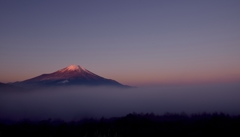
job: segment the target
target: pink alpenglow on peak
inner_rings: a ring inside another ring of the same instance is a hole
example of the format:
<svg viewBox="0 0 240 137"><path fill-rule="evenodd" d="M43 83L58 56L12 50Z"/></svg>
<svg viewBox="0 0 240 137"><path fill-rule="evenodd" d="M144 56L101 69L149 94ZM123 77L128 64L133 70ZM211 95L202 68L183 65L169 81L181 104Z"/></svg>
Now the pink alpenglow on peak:
<svg viewBox="0 0 240 137"><path fill-rule="evenodd" d="M83 71L87 71L85 68L78 65L71 65L67 67L60 70L59 69L60 72L71 71L79 71L79 72Z"/></svg>

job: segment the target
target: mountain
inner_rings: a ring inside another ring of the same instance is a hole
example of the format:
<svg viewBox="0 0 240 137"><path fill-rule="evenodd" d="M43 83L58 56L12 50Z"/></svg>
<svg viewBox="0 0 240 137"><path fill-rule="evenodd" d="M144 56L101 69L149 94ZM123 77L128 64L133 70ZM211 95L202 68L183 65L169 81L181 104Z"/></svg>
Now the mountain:
<svg viewBox="0 0 240 137"><path fill-rule="evenodd" d="M67 67L59 70L55 72L48 74L43 74L39 76L20 82L15 83L15 85L17 85L25 87L47 86L67 86L71 85L86 86L109 86L124 87L128 87L130 86L123 85L113 80L104 78L93 73L83 67L76 65L71 65Z"/></svg>
<svg viewBox="0 0 240 137"><path fill-rule="evenodd" d="M0 81L0 93L2 91L6 92L4 91L21 91L19 90L23 91L24 89L13 85L2 83Z"/></svg>

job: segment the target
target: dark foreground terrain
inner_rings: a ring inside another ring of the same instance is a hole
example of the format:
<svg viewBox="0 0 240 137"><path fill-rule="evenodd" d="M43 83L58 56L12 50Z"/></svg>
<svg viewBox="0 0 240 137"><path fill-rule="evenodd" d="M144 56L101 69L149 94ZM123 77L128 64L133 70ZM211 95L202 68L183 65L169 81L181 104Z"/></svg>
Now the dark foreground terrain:
<svg viewBox="0 0 240 137"><path fill-rule="evenodd" d="M0 125L0 137L13 136L36 137L58 137L62 136L71 137L138 137L149 137L156 136L160 137L169 136L212 136L240 136L240 116L231 116L221 113L205 114L207 113L187 115L183 113L181 114L171 114L167 113L164 115L159 116L152 114L139 114L133 113L126 116L118 118L111 118L107 119L103 118L99 119L85 119L75 122L66 122L59 120L47 120L36 122L25 120L20 121L22 122L10 122L2 121Z"/></svg>

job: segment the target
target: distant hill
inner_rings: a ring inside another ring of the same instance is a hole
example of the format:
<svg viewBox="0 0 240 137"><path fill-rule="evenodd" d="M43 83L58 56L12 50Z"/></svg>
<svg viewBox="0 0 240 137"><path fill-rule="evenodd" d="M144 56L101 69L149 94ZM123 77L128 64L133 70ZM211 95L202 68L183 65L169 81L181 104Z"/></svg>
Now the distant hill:
<svg viewBox="0 0 240 137"><path fill-rule="evenodd" d="M3 91L15 91L24 90L24 89L13 85L2 83L0 81L0 92Z"/></svg>

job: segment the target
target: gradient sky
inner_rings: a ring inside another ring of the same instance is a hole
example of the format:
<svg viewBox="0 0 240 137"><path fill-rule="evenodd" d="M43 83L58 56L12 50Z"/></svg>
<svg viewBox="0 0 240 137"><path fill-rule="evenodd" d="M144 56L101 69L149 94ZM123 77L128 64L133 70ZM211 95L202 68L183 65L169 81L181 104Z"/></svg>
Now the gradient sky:
<svg viewBox="0 0 240 137"><path fill-rule="evenodd" d="M50 73L72 64L78 64L97 74L106 78L110 78L129 85L153 85L171 83L193 83L226 82L240 80L240 0L158 0L154 1L148 0L129 0L109 1L103 0L99 1L85 0L67 1L55 0L20 0L0 0L0 82L11 82L23 80L45 73Z"/></svg>

